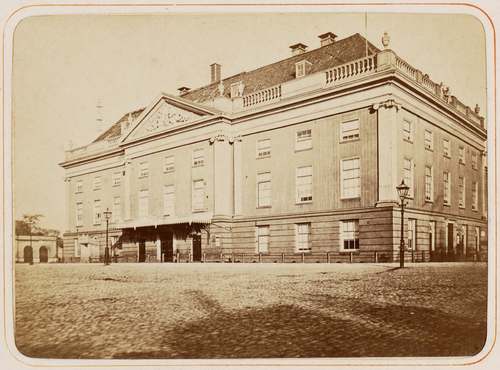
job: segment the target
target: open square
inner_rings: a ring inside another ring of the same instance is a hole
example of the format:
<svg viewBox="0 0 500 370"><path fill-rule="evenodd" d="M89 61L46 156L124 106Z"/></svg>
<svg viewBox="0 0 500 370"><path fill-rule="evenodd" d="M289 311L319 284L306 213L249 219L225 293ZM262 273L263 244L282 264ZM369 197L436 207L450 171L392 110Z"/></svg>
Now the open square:
<svg viewBox="0 0 500 370"><path fill-rule="evenodd" d="M486 336L487 266L483 263L428 263L412 264L402 270L391 264L236 264L116 264L106 267L100 264L16 265L15 284L15 339L18 350L31 358L225 358L407 356L472 356L484 347Z"/></svg>

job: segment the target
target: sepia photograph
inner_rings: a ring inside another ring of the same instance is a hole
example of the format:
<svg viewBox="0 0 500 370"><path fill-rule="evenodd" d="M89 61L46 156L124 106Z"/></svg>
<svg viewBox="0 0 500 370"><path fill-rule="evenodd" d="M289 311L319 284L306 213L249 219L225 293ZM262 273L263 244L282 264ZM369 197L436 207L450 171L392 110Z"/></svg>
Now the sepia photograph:
<svg viewBox="0 0 500 370"><path fill-rule="evenodd" d="M488 40L483 20L465 11L435 12L391 12L390 6L377 11L329 9L212 9L130 9L121 13L71 11L23 16L12 33L11 97L11 152L12 222L3 226L12 230L5 274L11 275L11 328L14 356L34 365L69 360L123 360L132 367L147 359L168 365L170 360L331 360L413 360L469 362L485 351L496 319L488 313L493 272L491 198L497 193L487 175L491 163L490 103L488 95Z"/></svg>

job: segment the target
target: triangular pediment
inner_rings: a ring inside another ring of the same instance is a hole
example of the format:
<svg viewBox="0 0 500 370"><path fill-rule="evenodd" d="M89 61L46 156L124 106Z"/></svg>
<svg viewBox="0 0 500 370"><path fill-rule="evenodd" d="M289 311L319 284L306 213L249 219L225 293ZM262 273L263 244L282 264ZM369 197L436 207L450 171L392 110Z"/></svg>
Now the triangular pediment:
<svg viewBox="0 0 500 370"><path fill-rule="evenodd" d="M122 142L128 142L154 135L161 132L168 131L177 127L194 122L215 114L207 109L201 108L193 103L191 104L169 96L163 95L157 99L147 108L143 112L130 127L129 131L122 140Z"/></svg>

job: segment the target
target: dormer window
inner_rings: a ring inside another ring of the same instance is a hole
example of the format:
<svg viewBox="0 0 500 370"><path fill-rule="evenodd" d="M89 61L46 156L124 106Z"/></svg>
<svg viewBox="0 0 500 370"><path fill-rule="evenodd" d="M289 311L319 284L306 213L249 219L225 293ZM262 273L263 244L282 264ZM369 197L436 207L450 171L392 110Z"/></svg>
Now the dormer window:
<svg viewBox="0 0 500 370"><path fill-rule="evenodd" d="M241 81L235 83L232 83L230 86L231 98L243 97L244 85L242 81Z"/></svg>
<svg viewBox="0 0 500 370"><path fill-rule="evenodd" d="M298 78L303 77L307 74L307 70L311 63L306 60L302 60L302 61L295 63L295 77Z"/></svg>

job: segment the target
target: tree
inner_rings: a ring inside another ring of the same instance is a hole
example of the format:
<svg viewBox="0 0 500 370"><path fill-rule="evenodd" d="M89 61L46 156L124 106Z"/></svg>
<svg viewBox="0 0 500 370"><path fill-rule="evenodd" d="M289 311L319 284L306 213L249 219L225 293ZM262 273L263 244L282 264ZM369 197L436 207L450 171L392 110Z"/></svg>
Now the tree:
<svg viewBox="0 0 500 370"><path fill-rule="evenodd" d="M15 225L15 231L16 235L29 235L31 231L31 235L45 235L44 230L40 225L40 221L43 215L39 214L32 214L34 215L24 214L22 220L16 220Z"/></svg>

